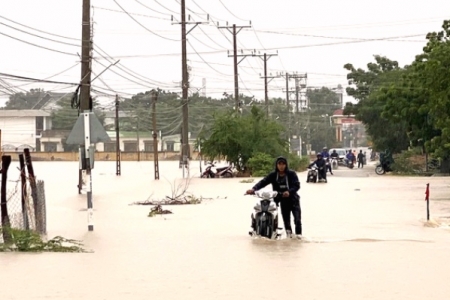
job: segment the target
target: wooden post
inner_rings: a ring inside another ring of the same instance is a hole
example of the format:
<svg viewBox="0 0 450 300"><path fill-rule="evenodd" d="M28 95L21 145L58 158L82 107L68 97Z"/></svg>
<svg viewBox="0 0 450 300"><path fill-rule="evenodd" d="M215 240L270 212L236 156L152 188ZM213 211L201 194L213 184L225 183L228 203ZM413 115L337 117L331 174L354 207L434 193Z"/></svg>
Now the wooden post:
<svg viewBox="0 0 450 300"><path fill-rule="evenodd" d="M425 195L426 195L425 200L427 203L427 221L429 221L430 217L429 202L429 183L427 183L427 185Z"/></svg>
<svg viewBox="0 0 450 300"><path fill-rule="evenodd" d="M28 173L31 190L32 200L33 198L33 204L34 210L35 212L39 210L37 201L37 189L36 180L32 163L30 152L28 148L25 148L24 151L25 161ZM37 216L35 218L37 221Z"/></svg>
<svg viewBox="0 0 450 300"><path fill-rule="evenodd" d="M158 96L157 92L153 90L152 93L152 115L153 135L154 165L154 172L155 180L159 180L159 168L158 147L157 131L156 124L156 103Z"/></svg>
<svg viewBox="0 0 450 300"><path fill-rule="evenodd" d="M2 165L2 169L1 188L0 206L1 214L1 226L3 229L2 231L3 235L3 239L5 244L11 241L11 237L9 232L7 231L10 226L10 222L7 207L7 174L11 161L11 156L1 156Z"/></svg>
<svg viewBox="0 0 450 300"><path fill-rule="evenodd" d="M26 184L26 176L25 163L24 156L23 154L19 154L20 169L21 185L21 197L22 211L24 228L28 230L30 229L29 224L27 210L27 206L26 199L27 195Z"/></svg>

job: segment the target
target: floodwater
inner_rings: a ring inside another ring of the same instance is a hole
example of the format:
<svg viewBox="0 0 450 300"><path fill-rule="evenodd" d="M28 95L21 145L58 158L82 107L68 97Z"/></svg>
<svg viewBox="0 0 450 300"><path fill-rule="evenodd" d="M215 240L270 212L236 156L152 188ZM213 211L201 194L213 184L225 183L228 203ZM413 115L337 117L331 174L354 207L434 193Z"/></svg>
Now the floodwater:
<svg viewBox="0 0 450 300"><path fill-rule="evenodd" d="M413 178L374 175L373 169L358 170L338 169L327 184L305 184L306 173L299 173L302 187L300 191L305 241L291 240L270 241L249 238L248 234L251 210L256 198L242 195L253 183L239 183L240 179L191 179L189 189L192 193L209 199L198 205L166 206L174 214L147 218L150 207L128 205L133 202L170 195L175 178L182 178L177 162L160 162L161 181L153 181L153 162L122 162L122 176L115 176L115 162L97 162L93 174L94 214L95 232L87 232L86 195L78 195L77 188L78 164L74 162L35 162L34 167L38 179L45 179L48 217L47 224L49 239L57 235L82 240L92 253L42 253L38 254L6 253L0 254L0 299L62 299L66 300L183 299L384 299L448 299L450 294L448 279L450 260L450 231L448 226L450 211L450 186L447 178ZM426 204L424 197L426 183L430 183L431 212L432 222L426 222ZM198 160L192 163L191 175L198 174ZM15 176L12 171L9 179L13 180Z"/></svg>

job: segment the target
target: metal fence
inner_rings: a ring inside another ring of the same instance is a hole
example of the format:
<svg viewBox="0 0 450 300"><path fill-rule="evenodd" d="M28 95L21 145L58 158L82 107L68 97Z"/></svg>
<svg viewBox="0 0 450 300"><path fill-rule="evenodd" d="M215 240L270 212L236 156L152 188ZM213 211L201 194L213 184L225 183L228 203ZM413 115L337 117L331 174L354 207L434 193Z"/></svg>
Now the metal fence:
<svg viewBox="0 0 450 300"><path fill-rule="evenodd" d="M47 234L46 209L45 188L44 181L40 180L36 181L36 190L33 194L29 178L26 178L25 186L22 188L21 178L20 180L14 181L8 180L7 189L7 206L9 223L11 228L19 229L32 230L42 235ZM0 243L4 242L1 234L0 233Z"/></svg>

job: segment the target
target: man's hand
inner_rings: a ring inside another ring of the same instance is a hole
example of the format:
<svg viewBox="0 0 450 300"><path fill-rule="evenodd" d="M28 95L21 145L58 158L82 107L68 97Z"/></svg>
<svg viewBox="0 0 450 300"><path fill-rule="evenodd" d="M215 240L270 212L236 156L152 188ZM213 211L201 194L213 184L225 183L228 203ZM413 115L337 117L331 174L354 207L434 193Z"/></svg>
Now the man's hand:
<svg viewBox="0 0 450 300"><path fill-rule="evenodd" d="M252 189L250 189L246 191L246 194L250 194L251 195L255 193L256 192Z"/></svg>
<svg viewBox="0 0 450 300"><path fill-rule="evenodd" d="M285 196L285 198L290 196L290 195L289 191L285 191L282 195L284 198Z"/></svg>

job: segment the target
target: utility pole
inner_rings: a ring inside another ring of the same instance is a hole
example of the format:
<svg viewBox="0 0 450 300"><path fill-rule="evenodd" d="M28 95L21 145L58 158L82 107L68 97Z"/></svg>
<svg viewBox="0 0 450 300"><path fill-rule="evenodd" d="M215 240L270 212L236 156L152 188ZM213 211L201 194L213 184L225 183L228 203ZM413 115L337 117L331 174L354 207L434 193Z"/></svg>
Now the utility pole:
<svg viewBox="0 0 450 300"><path fill-rule="evenodd" d="M119 176L121 175L121 157L120 144L119 125L119 99L118 95L116 95L115 108L115 120L116 140L116 175Z"/></svg>
<svg viewBox="0 0 450 300"><path fill-rule="evenodd" d="M306 95L306 84L307 74L301 74L295 73L291 74L287 73L284 76L286 80L286 102L288 107L289 119L290 123L291 104L290 104L292 100L290 99L292 94L296 95L295 96L295 119L297 135L300 140L301 138L299 115L299 111L303 111L303 107L305 107L305 111L308 111L308 103ZM289 85L289 80L294 78L295 82L295 88L290 90ZM291 128L289 128L289 135L291 135ZM308 135L307 141L309 141L309 133ZM309 119L307 125L309 124ZM301 146L300 149L301 152Z"/></svg>
<svg viewBox="0 0 450 300"><path fill-rule="evenodd" d="M244 26L236 26L236 24L231 25L233 26L228 26L228 22L226 26L219 26L219 23L217 23L217 27L220 29L227 29L233 36L233 43L234 73L234 85L235 107L237 113L239 110L240 105L239 96L239 81L238 66L241 61L247 56L252 56L250 55L238 55L237 44L237 34L244 28L251 28L251 22L250 20L250 25ZM238 63L238 56L242 56L243 57ZM230 57L229 53L228 52L228 57Z"/></svg>
<svg viewBox="0 0 450 300"><path fill-rule="evenodd" d="M94 228L92 220L93 214L92 187L92 182L90 160L90 156L95 154L93 153L89 153L92 148L90 146L91 143L90 138L90 123L89 114L92 110L92 103L90 95L91 85L91 59L92 61L91 52L92 47L91 32L91 22L90 9L91 5L90 0L83 0L82 29L81 77L80 98L80 111L84 113L84 130L85 142L84 147L82 146L80 150L85 151L86 167L87 206L88 210L88 230L93 232Z"/></svg>
<svg viewBox="0 0 450 300"><path fill-rule="evenodd" d="M187 168L188 163L188 159L190 155L189 142L188 138L189 126L188 122L189 118L188 99L189 82L188 78L187 55L187 35L196 27L200 24L209 24L209 14L208 17L208 22L186 22L186 11L185 0L181 0L181 22L177 22L176 24L181 24L182 57L182 122L181 135L182 149L182 153L181 158L183 161L183 175L184 173L184 168ZM187 33L186 30L186 24L195 24ZM173 15L172 20L173 22Z"/></svg>
<svg viewBox="0 0 450 300"><path fill-rule="evenodd" d="M254 53L253 52L253 56L259 57L262 58L262 59L264 63L264 76L260 78L264 78L265 84L265 98L266 114L268 118L269 116L269 107L268 88L268 83L274 79L275 78L279 78L279 76L272 76L268 77L267 74L267 62L272 56L276 56L279 54L267 54L265 53L262 55ZM267 80L270 78L270 81Z"/></svg>
<svg viewBox="0 0 450 300"><path fill-rule="evenodd" d="M159 167L158 148L158 142L157 138L158 134L157 135L156 120L156 103L158 96L157 92L153 90L152 93L152 113L153 133L153 139L154 159L154 172L155 180L159 180Z"/></svg>
<svg viewBox="0 0 450 300"><path fill-rule="evenodd" d="M136 132L137 142L136 140L137 146L137 161L140 162L140 138L139 129L140 131L139 122L140 122L139 113L138 113L137 117Z"/></svg>

